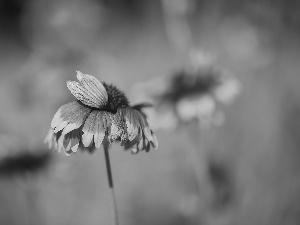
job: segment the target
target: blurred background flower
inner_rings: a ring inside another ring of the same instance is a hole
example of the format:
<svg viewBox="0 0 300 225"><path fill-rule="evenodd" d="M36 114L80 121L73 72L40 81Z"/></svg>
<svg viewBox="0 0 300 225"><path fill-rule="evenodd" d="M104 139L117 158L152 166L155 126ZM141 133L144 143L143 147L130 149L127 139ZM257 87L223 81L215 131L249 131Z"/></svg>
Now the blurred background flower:
<svg viewBox="0 0 300 225"><path fill-rule="evenodd" d="M190 140L190 151L183 150L190 159L188 163L194 171L194 178L197 184L197 194L191 194L185 198L182 198L182 214L192 216L199 214L205 218L206 210L212 205L220 205L223 199L231 195L231 190L226 187L232 184L223 165L215 166L210 156L210 146L206 144L211 125L219 125L223 124L225 117L219 105L230 105L241 92L241 83L235 78L217 64L217 60L209 53L199 50L193 50L190 54L187 64L180 70L172 74L167 78L155 78L147 82L136 84L134 96L144 97L150 99L153 103L154 107L146 112L149 119L155 129L163 129L169 131L177 127L183 129L187 134ZM226 179L222 176L226 173ZM220 181L223 185L218 185ZM199 222L204 219L199 218Z"/></svg>
<svg viewBox="0 0 300 225"><path fill-rule="evenodd" d="M30 176L34 176L47 171L53 159L53 155L43 147L37 148L38 147L32 148L28 147L25 143L21 144L19 138L15 137L3 135L0 138L1 142L0 149L1 149L0 154L0 177L13 179L18 176L23 177Z"/></svg>
<svg viewBox="0 0 300 225"><path fill-rule="evenodd" d="M175 72L168 77L154 78L146 82L141 82L135 85L133 95L140 99L151 102L154 105L154 109L148 109L147 114L156 129L174 128L180 124L197 121L203 126L209 127L213 124L220 125L224 122L224 115L217 105L221 103L223 105L230 105L241 92L241 83L224 69L218 67L216 60L209 53L199 50L191 52L189 59L184 68Z"/></svg>
<svg viewBox="0 0 300 225"><path fill-rule="evenodd" d="M65 81L73 79L75 69L91 74L99 74L99 79L113 83L128 94L135 83L147 81L154 77L166 79L177 69L184 68L191 49L202 49L216 57L221 68L227 68L243 86L243 92L230 107L220 105L216 107L226 115L226 121L221 127L212 126L205 139L209 154L207 158L208 174L216 194L214 204L196 207L197 187L186 151L193 148L189 134L180 129L171 134L161 131L156 132L160 144L159 151L131 156L117 148L110 151L114 169L115 186L123 188L115 190L119 204L119 213L121 224L210 224L214 225L251 224L299 224L299 139L299 96L299 64L300 55L299 40L299 2L290 0L221 1L193 0L160 1L116 0L105 1L37 0L24 1L12 0L1 0L0 5L0 104L0 127L1 145L9 139L17 140L25 148L14 148L19 150L40 149L53 115L59 107L74 98L65 87ZM109 224L107 184L98 177L105 176L104 157L100 152L95 152L95 158L82 154L69 158L57 154L47 173L32 181L38 189L43 218L41 224ZM0 224L31 224L28 220L26 194L19 186L7 179L0 179ZM177 117L167 116L162 121L172 127Z"/></svg>

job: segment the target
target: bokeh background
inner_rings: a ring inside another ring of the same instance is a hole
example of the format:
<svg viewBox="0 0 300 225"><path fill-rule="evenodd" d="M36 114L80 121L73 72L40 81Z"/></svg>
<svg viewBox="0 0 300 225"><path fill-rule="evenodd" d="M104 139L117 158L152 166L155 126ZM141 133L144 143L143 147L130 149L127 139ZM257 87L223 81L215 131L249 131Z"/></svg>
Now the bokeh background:
<svg viewBox="0 0 300 225"><path fill-rule="evenodd" d="M134 104L135 96L131 92L134 85L154 77L170 76L174 71L184 66L186 62L187 51L191 49L202 49L216 56L219 64L230 70L243 85L243 91L232 106L222 109L227 119L222 127L213 127L205 134L206 150L202 159L209 167L203 174L211 192L208 202L204 196L199 197L190 158L190 149L195 148L186 127L173 131L157 131L159 150L132 155L115 144L111 150L111 159L121 224L165 224L243 225L252 224L293 225L300 224L300 74L300 2L292 0L168 0L162 1L154 0L51 0L0 0L0 154L2 158L12 153L17 154L23 151L38 152L48 151L43 142L53 116L59 106L73 99L65 84L65 80L74 80L76 70L95 75L98 79L115 84L125 92ZM46 167L34 173L0 175L0 224L64 224L81 225L110 224L110 209L103 151L100 149L92 155L85 153L69 157L54 153Z"/></svg>

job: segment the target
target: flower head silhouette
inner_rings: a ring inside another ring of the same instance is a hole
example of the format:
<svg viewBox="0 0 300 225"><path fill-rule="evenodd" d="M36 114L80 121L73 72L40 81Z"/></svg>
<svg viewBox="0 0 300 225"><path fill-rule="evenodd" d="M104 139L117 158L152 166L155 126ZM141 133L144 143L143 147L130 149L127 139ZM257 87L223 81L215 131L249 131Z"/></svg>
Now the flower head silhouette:
<svg viewBox="0 0 300 225"><path fill-rule="evenodd" d="M103 145L109 146L114 141L119 141L121 145L127 149L131 149L132 153L136 153L141 150L149 151L151 147L157 148L157 139L153 132L149 127L148 123L144 114L140 111L140 107L130 106L128 101L124 93L114 86L99 81L93 76L77 71L77 78L79 82L75 81L68 81L67 86L71 93L76 97L77 101L73 101L61 106L55 114L52 120L50 129L44 141L49 145L49 148L53 148L59 151L63 151L68 155L79 150L87 150L91 152Z"/></svg>

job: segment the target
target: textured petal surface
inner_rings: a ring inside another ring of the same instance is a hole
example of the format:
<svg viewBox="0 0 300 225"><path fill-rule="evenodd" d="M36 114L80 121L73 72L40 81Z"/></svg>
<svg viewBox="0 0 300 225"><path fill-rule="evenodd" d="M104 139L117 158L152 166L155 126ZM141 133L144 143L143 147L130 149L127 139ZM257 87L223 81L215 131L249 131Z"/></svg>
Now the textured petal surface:
<svg viewBox="0 0 300 225"><path fill-rule="evenodd" d="M78 102L76 101L72 101L74 102L70 102L60 107L56 113L55 114L53 118L51 123L51 127L54 129L56 127L62 122L64 117L71 111L73 111L77 106L78 108Z"/></svg>
<svg viewBox="0 0 300 225"><path fill-rule="evenodd" d="M57 142L57 149L59 152L63 151L68 155L74 152L76 152L79 142L80 144L82 133L81 128L77 128L65 134L62 131L62 135L59 138Z"/></svg>
<svg viewBox="0 0 300 225"><path fill-rule="evenodd" d="M77 71L77 77L80 83L79 83L75 81L67 81L67 86L68 88L75 97L85 105L97 108L101 108L107 104L108 102L108 96L106 90L101 82L91 75L83 74L81 72Z"/></svg>
<svg viewBox="0 0 300 225"><path fill-rule="evenodd" d="M129 140L125 143L124 147L126 148L124 149L128 149L132 148L132 147L140 142L142 138L142 132L139 130L138 134L136 136L133 140Z"/></svg>
<svg viewBox="0 0 300 225"><path fill-rule="evenodd" d="M79 144L79 142L72 147L71 148L72 152L77 152Z"/></svg>
<svg viewBox="0 0 300 225"><path fill-rule="evenodd" d="M103 118L103 113L100 111L98 111L96 115L95 125L95 129L94 138L95 146L96 148L100 148L100 146L105 136L105 134L106 128L104 127Z"/></svg>
<svg viewBox="0 0 300 225"><path fill-rule="evenodd" d="M130 149L133 154L137 153L139 151L144 150L149 151L151 146L155 148L157 147L157 140L152 130L150 129L145 116L141 111L132 108L126 107L124 108L120 108L118 111L119 117L125 119L126 128L125 132L128 136L126 140L121 141L121 145L124 145L125 149Z"/></svg>
<svg viewBox="0 0 300 225"><path fill-rule="evenodd" d="M154 142L153 142L155 150L157 147L158 149L158 141L156 136L153 132L152 134L153 138Z"/></svg>
<svg viewBox="0 0 300 225"><path fill-rule="evenodd" d="M143 130L143 146L142 150L146 150L147 153L150 150L151 146L155 149L158 147L158 142L156 137L154 133L149 127L145 127Z"/></svg>
<svg viewBox="0 0 300 225"><path fill-rule="evenodd" d="M82 141L85 147L91 146L90 145L93 139L94 133L95 135L96 127L97 111L95 110L91 112L89 116L85 122L83 129L84 134L82 136Z"/></svg>
<svg viewBox="0 0 300 225"><path fill-rule="evenodd" d="M146 138L148 139L146 140L153 142L154 140L152 136L151 131L149 127L145 127L143 130L144 133Z"/></svg>
<svg viewBox="0 0 300 225"><path fill-rule="evenodd" d="M126 109L126 118L125 116L126 124L127 128L128 138L130 141L134 139L138 133L140 125L139 122L137 114L138 113L134 111L136 110Z"/></svg>
<svg viewBox="0 0 300 225"><path fill-rule="evenodd" d="M137 110L130 108L126 108L123 110L126 110L125 119L126 125L127 127L128 139L131 141L136 137L138 133L140 128L143 128L146 124L143 118L144 117L142 113Z"/></svg>
<svg viewBox="0 0 300 225"><path fill-rule="evenodd" d="M50 128L47 135L46 136L44 140L44 143L48 144L48 146L51 150L52 146L55 147L55 134L52 128Z"/></svg>
<svg viewBox="0 0 300 225"><path fill-rule="evenodd" d="M110 119L111 115L110 113L104 111L94 110L93 110L85 122L83 129L84 134L82 136L82 141L85 147L90 147L93 142L92 142L94 139L95 147L99 148L106 134L106 131L110 129L112 124Z"/></svg>
<svg viewBox="0 0 300 225"><path fill-rule="evenodd" d="M108 95L106 90L102 83L93 76L92 75L84 74L79 71L75 71L77 72L77 78L81 84L85 89L90 90L92 95L102 102L107 103L108 101Z"/></svg>
<svg viewBox="0 0 300 225"><path fill-rule="evenodd" d="M110 139L112 140L121 139L125 137L126 131L124 119L125 112L125 108L119 108L116 114L111 114L111 122Z"/></svg>
<svg viewBox="0 0 300 225"><path fill-rule="evenodd" d="M83 123L86 118L91 111L92 110L82 105L76 101L74 101L61 106L54 116L54 117L51 123L51 127L53 128L55 133L56 133L61 130L64 129L64 134L66 134L71 131L80 127Z"/></svg>

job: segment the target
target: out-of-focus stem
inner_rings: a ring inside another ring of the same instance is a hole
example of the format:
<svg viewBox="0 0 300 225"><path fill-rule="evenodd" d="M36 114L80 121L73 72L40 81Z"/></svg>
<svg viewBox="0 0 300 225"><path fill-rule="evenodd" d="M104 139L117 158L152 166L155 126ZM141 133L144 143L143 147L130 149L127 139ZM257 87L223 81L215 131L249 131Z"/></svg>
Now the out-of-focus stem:
<svg viewBox="0 0 300 225"><path fill-rule="evenodd" d="M211 193L209 182L207 175L208 169L207 161L208 159L208 155L207 150L205 144L205 135L206 129L201 126L201 124L197 126L197 124L193 124L192 126L193 126L190 131L190 136L192 140L193 144L193 146L191 150L192 164L196 179L199 196L203 201L204 199L204 203L208 203Z"/></svg>
<svg viewBox="0 0 300 225"><path fill-rule="evenodd" d="M119 224L118 220L118 216L116 199L114 190L112 174L111 169L109 155L109 149L108 145L104 145L104 150L106 166L108 182L110 194L111 202L111 207L112 223L113 225L117 225Z"/></svg>
<svg viewBox="0 0 300 225"><path fill-rule="evenodd" d="M170 43L178 53L186 57L186 55L192 46L192 36L191 32L187 18L189 12L188 8L190 3L188 0L176 0L178 1L170 0L161 0L162 4L166 34Z"/></svg>

